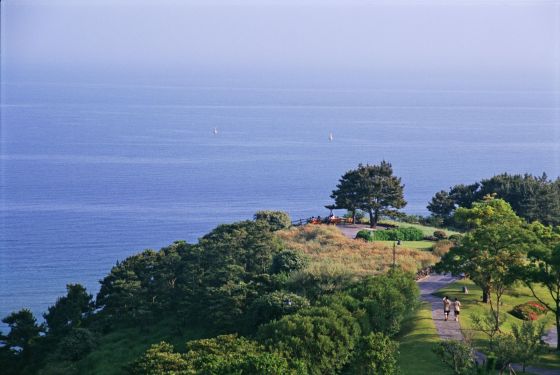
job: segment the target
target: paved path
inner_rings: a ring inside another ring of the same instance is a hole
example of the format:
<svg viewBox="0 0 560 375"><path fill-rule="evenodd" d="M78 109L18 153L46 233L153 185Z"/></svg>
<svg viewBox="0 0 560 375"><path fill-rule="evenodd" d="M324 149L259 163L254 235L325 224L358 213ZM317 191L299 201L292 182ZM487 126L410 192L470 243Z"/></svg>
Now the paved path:
<svg viewBox="0 0 560 375"><path fill-rule="evenodd" d="M546 334L543 338L544 342L548 344L551 348L556 348L557 344L557 338L558 338L556 326L553 326Z"/></svg>
<svg viewBox="0 0 560 375"><path fill-rule="evenodd" d="M458 279L456 278L445 275L430 275L418 282L422 300L431 304L432 316L438 333L441 338L446 339L463 340L463 335L459 323L455 321L452 313L448 321L444 321L443 304L442 299L431 294Z"/></svg>
<svg viewBox="0 0 560 375"><path fill-rule="evenodd" d="M439 336L443 339L463 340L464 338L459 323L451 320L444 321L443 306L441 298L431 294L458 279L447 275L430 275L425 278L418 281L421 295L421 300L425 301L431 304L432 310L432 316ZM554 369L539 368L531 366L527 366L525 371L538 375L556 375L560 374L560 370ZM485 360L485 355L477 351L475 355L478 363L483 363ZM517 372L521 372L522 368L517 364L511 365ZM555 335L551 335L550 340L555 339ZM549 336L550 332L546 335Z"/></svg>
<svg viewBox="0 0 560 375"><path fill-rule="evenodd" d="M347 224L343 225L337 225L337 228L347 237L351 239L355 239L356 235L360 230L365 229L369 229L369 225L359 224Z"/></svg>

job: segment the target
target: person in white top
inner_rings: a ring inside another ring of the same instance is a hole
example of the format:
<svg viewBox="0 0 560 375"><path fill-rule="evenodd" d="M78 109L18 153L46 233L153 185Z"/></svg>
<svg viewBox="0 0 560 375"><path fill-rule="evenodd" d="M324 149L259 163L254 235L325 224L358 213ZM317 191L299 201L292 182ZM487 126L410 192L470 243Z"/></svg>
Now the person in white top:
<svg viewBox="0 0 560 375"><path fill-rule="evenodd" d="M446 295L443 299L444 316L444 320L447 321L449 317L451 302Z"/></svg>
<svg viewBox="0 0 560 375"><path fill-rule="evenodd" d="M459 300L456 297L454 300L453 306L454 304L454 311L455 321L459 322L459 317L461 308L461 304Z"/></svg>

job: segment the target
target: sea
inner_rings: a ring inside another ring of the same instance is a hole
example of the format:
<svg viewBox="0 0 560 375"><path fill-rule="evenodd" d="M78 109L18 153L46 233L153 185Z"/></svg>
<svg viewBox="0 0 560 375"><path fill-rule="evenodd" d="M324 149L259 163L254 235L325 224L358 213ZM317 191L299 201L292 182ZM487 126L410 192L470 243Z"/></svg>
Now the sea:
<svg viewBox="0 0 560 375"><path fill-rule="evenodd" d="M555 179L560 173L560 142L558 91L542 89L460 89L352 87L284 87L249 85L172 85L35 82L21 81L2 82L0 141L0 311L2 317L23 307L31 309L38 318L64 293L67 283L82 283L94 296L102 279L116 262L148 248L155 250L181 239L192 243L219 224L251 219L257 209L286 210L294 220L329 213L330 195L342 173L361 164L389 161L405 186L406 213L427 215L426 205L435 192L460 183L468 183L503 172L543 174Z"/></svg>

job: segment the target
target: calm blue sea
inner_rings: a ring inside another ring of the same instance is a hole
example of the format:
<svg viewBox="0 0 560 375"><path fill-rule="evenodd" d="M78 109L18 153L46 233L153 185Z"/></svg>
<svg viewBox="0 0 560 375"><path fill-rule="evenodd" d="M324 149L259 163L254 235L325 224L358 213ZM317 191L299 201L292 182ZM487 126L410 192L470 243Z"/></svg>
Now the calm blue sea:
<svg viewBox="0 0 560 375"><path fill-rule="evenodd" d="M100 280L115 262L146 248L157 249L180 238L193 242L218 224L247 219L258 209L279 209L288 211L294 219L329 213L322 207L331 202L328 196L342 173L360 163L376 163L386 158L406 185L407 213L425 214L427 202L436 191L503 172L547 173L552 177L559 176L559 120L554 91L467 91L348 89L285 89L238 87L122 86L74 84L40 84L11 82L2 85L1 112L0 315L28 306L39 316L64 293L66 283L82 283L95 294ZM328 134L332 132L335 139L329 143Z"/></svg>

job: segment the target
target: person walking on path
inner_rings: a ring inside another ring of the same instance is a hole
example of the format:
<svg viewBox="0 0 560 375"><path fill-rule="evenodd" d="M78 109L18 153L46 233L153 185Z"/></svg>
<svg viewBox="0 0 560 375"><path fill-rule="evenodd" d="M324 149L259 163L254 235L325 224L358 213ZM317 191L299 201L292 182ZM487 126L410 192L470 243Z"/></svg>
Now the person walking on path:
<svg viewBox="0 0 560 375"><path fill-rule="evenodd" d="M447 296L445 296L443 300L444 314L444 320L447 321L449 317L450 309L451 305L451 301L449 300Z"/></svg>
<svg viewBox="0 0 560 375"><path fill-rule="evenodd" d="M456 299L455 297L454 302L454 311L455 321L457 322L459 321L459 317L461 308L461 304L457 297Z"/></svg>

